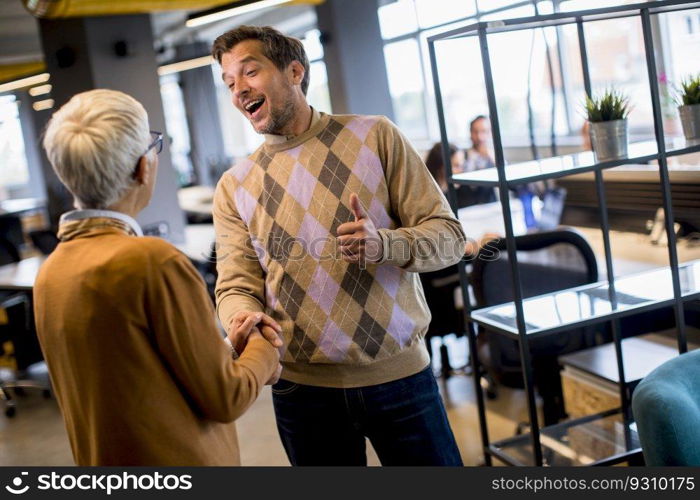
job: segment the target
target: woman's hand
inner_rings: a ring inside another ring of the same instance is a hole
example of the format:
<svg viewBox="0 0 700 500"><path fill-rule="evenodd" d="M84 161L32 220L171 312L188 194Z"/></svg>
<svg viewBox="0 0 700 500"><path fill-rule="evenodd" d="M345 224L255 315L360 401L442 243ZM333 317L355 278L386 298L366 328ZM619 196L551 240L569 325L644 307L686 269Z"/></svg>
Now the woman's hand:
<svg viewBox="0 0 700 500"><path fill-rule="evenodd" d="M267 341L263 336L258 329L254 327L250 334L248 338L248 342ZM266 385L274 385L279 379L281 374L282 368L281 364L278 362L275 372L265 384ZM278 361L279 359L279 351L278 353Z"/></svg>

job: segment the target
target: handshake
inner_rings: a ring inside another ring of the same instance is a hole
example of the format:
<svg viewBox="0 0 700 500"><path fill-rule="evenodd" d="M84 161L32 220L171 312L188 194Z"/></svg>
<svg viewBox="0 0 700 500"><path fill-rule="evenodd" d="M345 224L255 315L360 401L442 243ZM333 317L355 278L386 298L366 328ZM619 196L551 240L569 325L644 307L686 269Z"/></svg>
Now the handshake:
<svg viewBox="0 0 700 500"><path fill-rule="evenodd" d="M261 312L243 311L239 311L233 318L230 323L227 330L227 337L237 354L241 355L244 351L247 345L252 342L268 342L274 347L279 348L283 346L283 342L281 337L282 327L269 316ZM281 373L282 367L278 361L277 368L272 376L266 383L266 385L273 385L278 381Z"/></svg>

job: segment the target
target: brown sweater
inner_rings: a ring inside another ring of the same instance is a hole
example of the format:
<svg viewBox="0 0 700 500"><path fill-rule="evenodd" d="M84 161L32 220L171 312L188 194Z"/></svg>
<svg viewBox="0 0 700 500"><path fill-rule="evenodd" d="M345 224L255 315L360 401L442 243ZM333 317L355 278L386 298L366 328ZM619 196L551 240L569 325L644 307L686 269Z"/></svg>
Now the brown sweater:
<svg viewBox="0 0 700 500"><path fill-rule="evenodd" d="M411 375L423 369L429 361L423 338L431 319L417 272L433 271L454 264L464 255L465 236L442 193L421 159L398 129L385 117L315 113L309 130L297 137L269 140L247 159L238 163L223 176L217 187L213 210L217 239L217 306L220 319L225 325L240 310L267 311L283 326L285 342L282 378L302 384L332 387L353 387L375 385ZM356 193L383 240L384 254L380 264L363 267L343 261L337 252L337 226L354 220L349 203L350 193Z"/></svg>
<svg viewBox="0 0 700 500"><path fill-rule="evenodd" d="M90 219L63 224L58 236L63 240L41 268L34 289L37 330L65 422L77 465L238 465L240 461L234 420L250 406L277 366L277 352L264 340L251 341L238 361L232 361L229 349L216 328L213 308L202 281L188 259L167 242L153 237L133 237L113 219Z"/></svg>

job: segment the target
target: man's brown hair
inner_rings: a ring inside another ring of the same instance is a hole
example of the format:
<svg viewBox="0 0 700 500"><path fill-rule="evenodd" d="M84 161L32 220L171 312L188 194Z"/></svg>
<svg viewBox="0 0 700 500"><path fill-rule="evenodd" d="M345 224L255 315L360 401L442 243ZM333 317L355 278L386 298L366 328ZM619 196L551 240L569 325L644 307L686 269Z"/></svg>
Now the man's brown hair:
<svg viewBox="0 0 700 500"><path fill-rule="evenodd" d="M305 71L301 84L302 90L305 96L309 87L310 69L309 61L301 41L295 38L286 36L277 30L269 26L259 27L243 25L228 31L216 38L212 47L212 56L221 64L223 55L233 49L235 45L246 40L257 40L262 43L264 56L271 60L280 71L286 69L291 62L295 60L300 62L303 66Z"/></svg>

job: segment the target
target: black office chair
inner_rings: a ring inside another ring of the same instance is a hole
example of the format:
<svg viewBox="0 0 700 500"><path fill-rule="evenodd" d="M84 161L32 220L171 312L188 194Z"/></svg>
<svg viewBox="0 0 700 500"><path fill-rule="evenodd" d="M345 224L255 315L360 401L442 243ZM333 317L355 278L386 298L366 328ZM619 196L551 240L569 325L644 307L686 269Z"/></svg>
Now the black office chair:
<svg viewBox="0 0 700 500"><path fill-rule="evenodd" d="M458 337L464 335L465 327L462 311L457 309L454 298L455 289L460 286L458 269L457 264L438 271L419 274L423 287L424 293L428 307L431 313L432 319L425 336L426 344L432 360L433 354L431 341L433 337L443 337L450 334L454 334ZM444 379L449 378L453 371L450 361L447 347L443 340L440 347L441 373Z"/></svg>
<svg viewBox="0 0 700 500"><path fill-rule="evenodd" d="M45 398L50 396L50 382L47 367L42 354L35 330L31 302L27 294L17 293L5 299L0 303L0 346L5 345L9 342L12 346L12 354L16 367L11 376L6 379L0 380L0 399L3 403L6 416L13 417L16 412L15 402L11 395L10 389L19 395L23 394L24 389L29 388L41 390Z"/></svg>
<svg viewBox="0 0 700 500"><path fill-rule="evenodd" d="M595 256L588 242L578 233L569 229L552 230L515 237L523 297L530 297L594 282L599 279ZM532 364L536 387L543 401L544 424L551 425L566 417L561 386L560 369L557 359L559 355L592 346L605 341L609 335L605 327L592 326L529 339ZM505 239L490 242L487 249L483 247L474 262L470 279L474 290L477 308L513 301L512 283ZM495 382L506 386L522 388L523 383L518 342L480 326L479 359ZM496 248L500 254L493 259L493 252ZM495 388L490 386L490 391L495 392Z"/></svg>
<svg viewBox="0 0 700 500"><path fill-rule="evenodd" d="M37 230L29 232L29 236L34 246L44 255L50 255L56 247L60 241L53 230Z"/></svg>
<svg viewBox="0 0 700 500"><path fill-rule="evenodd" d="M19 262L21 259L19 252L16 246L9 240L1 236L0 237L0 266L12 263Z"/></svg>
<svg viewBox="0 0 700 500"><path fill-rule="evenodd" d="M24 238L24 234L20 217L16 215L2 215L0 218L0 238L7 241L16 249L23 248L25 243Z"/></svg>

